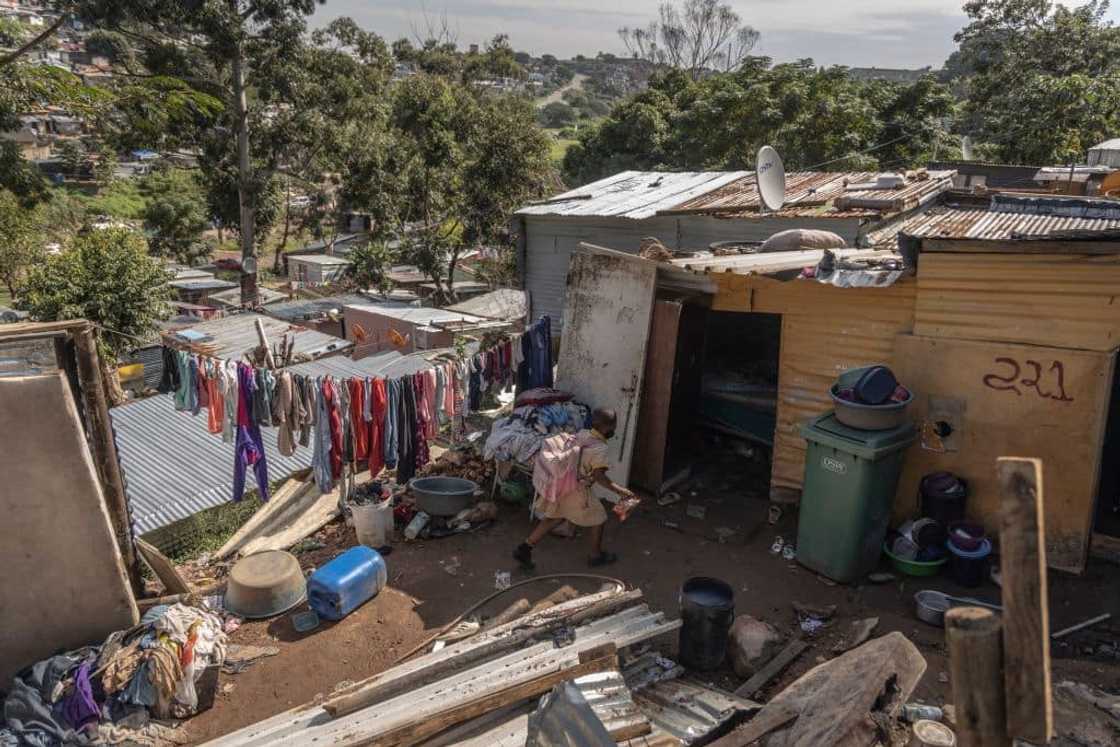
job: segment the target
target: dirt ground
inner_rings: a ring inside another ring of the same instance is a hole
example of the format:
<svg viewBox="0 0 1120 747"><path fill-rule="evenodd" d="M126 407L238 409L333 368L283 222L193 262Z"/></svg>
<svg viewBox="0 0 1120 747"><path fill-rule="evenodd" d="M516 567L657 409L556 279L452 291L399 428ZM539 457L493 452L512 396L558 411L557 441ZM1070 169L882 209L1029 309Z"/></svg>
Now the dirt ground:
<svg viewBox="0 0 1120 747"><path fill-rule="evenodd" d="M760 617L788 635L801 634L792 602L838 606L830 625L807 639L812 646L757 698L763 702L813 666L833 656L832 648L851 621L876 616L880 618L877 634L898 630L908 636L927 658L928 669L912 699L941 706L952 698L942 629L918 621L913 612L913 593L927 587L998 602L999 589L991 583L974 590L961 589L945 576L932 579L898 578L886 584L833 585L795 563L769 553L776 534L791 540L796 536L796 512L787 511L777 526L770 526L760 474L720 471L718 461L681 487L683 501L665 508L648 499L624 525L612 519L606 534L608 545L621 556L618 563L601 572L642 589L647 603L672 618L678 617L678 591L685 578L714 575L734 587L736 613ZM231 636L232 643L278 646L281 652L236 675L223 674L215 706L184 725L197 744L331 692L340 683L361 679L382 670L424 637L494 590L495 571L511 571L514 581L529 577L517 570L509 554L530 528L526 509L504 505L498 522L478 531L437 540L396 544L388 558L390 588L345 619L302 636L293 631L289 613L268 621L249 622ZM1113 692L1120 690L1120 592L1120 567L1094 563L1083 576L1050 575L1051 629L1055 631L1103 612L1112 612L1114 619L1054 644L1053 679L1082 681ZM536 549L537 575L589 572L583 538L549 538ZM356 541L352 530L337 522L317 535L328 546L299 556L305 567L321 564ZM493 614L523 595L533 601L553 591L562 581L543 581L495 601L484 613ZM733 690L742 681L727 669L704 675L711 683ZM689 502L707 507L703 521L686 515ZM671 656L676 652L676 640L669 635L655 644ZM734 531L723 543L716 540L720 526ZM598 583L572 582L580 590L595 591Z"/></svg>

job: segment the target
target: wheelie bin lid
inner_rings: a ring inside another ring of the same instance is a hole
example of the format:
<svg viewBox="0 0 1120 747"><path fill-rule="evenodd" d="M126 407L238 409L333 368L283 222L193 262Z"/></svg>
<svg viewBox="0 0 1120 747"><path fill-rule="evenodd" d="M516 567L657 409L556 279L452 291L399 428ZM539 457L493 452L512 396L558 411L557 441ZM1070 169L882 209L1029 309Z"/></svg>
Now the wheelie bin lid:
<svg viewBox="0 0 1120 747"><path fill-rule="evenodd" d="M893 429L872 431L853 428L840 423L831 411L812 419L801 427L801 435L807 440L850 453L858 457L874 461L893 452L904 449L916 440L916 430L912 424L906 423Z"/></svg>

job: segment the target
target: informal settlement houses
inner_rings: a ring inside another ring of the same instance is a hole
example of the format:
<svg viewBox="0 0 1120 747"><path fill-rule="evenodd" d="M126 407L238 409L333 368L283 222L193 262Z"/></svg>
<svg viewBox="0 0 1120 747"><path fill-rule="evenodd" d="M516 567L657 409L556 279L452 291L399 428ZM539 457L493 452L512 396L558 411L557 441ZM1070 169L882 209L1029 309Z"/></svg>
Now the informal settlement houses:
<svg viewBox="0 0 1120 747"><path fill-rule="evenodd" d="M1049 476L1044 502L1049 565L1074 572L1084 569L1090 548L1113 553L1120 541L1113 517L1119 471L1112 455L1120 443L1120 398L1116 398L1115 350L1120 341L1120 306L1114 303L1120 272L1120 203L1097 197L1054 195L1036 183L1034 192L1006 192L986 187L954 188L955 170L912 172L898 187L876 189L874 174L790 174L783 209L763 211L752 173L671 174L626 172L518 211L523 233L519 262L533 312L581 323L577 341L562 331L558 386L619 411L625 438L611 476L657 491L687 470L689 438L700 424L729 430L773 447L769 497L776 502L798 502L806 464L802 423L832 408L828 387L843 370L875 363L888 363L918 396L911 412L920 426L920 441L908 451L894 506L896 521L913 513L920 476L950 470L970 483L969 515L994 535L999 511L993 461L1007 454L1044 457ZM784 229L825 229L840 236L827 262L824 249L759 253L757 243ZM658 238L674 258L659 263L633 257L645 237ZM574 355L574 367L610 372L589 383L564 365ZM576 311L597 303L597 323Z"/></svg>

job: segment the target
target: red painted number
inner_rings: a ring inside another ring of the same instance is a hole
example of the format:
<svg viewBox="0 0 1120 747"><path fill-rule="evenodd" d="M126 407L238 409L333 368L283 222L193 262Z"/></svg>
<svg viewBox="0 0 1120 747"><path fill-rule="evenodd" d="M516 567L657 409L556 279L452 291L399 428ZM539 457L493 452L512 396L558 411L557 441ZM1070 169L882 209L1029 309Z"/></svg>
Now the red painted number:
<svg viewBox="0 0 1120 747"><path fill-rule="evenodd" d="M984 376L982 380L985 386L998 391L1010 391L1019 396L1032 390L1041 398L1065 402L1074 402L1073 398L1066 393L1065 384L1064 363L1054 360L1045 374L1042 363L1029 359L1021 363L1015 359L1007 357L998 357L993 360L998 368ZM1050 383L1057 391L1051 391ZM1044 379L1047 383L1044 389Z"/></svg>

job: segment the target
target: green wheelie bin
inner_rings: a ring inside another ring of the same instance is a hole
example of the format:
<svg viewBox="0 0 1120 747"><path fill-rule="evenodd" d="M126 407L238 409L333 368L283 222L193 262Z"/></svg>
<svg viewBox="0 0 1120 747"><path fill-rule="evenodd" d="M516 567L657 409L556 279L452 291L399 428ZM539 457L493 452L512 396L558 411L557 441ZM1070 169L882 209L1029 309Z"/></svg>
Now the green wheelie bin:
<svg viewBox="0 0 1120 747"><path fill-rule="evenodd" d="M802 427L801 434L808 441L803 491L800 504L796 556L800 564L838 582L851 583L876 568L886 533L905 451L916 439L916 429L909 423L887 430L860 430L841 424L831 412L814 418Z"/></svg>

